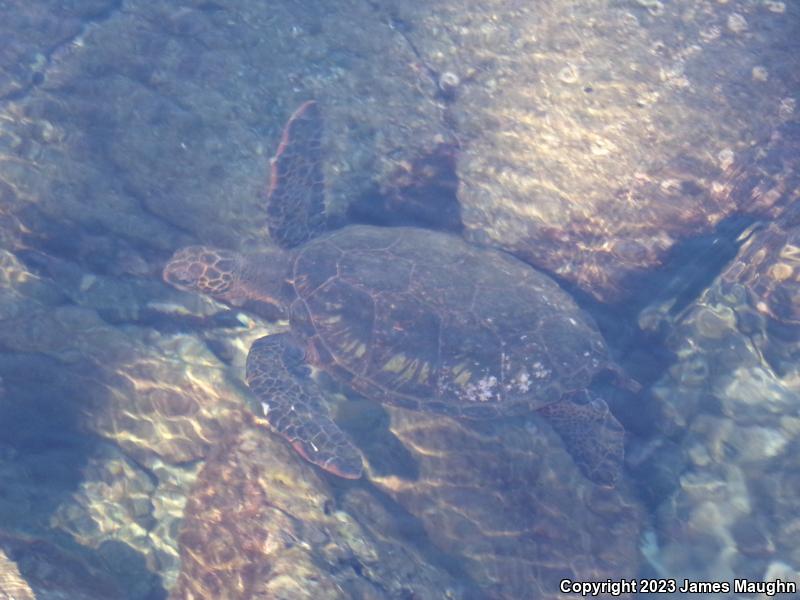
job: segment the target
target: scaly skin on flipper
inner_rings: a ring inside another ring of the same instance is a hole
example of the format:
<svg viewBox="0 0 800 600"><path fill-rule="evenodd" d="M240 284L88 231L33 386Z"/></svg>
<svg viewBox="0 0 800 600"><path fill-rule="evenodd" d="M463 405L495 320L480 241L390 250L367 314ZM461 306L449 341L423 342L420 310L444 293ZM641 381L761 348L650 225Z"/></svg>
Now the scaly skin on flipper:
<svg viewBox="0 0 800 600"><path fill-rule="evenodd" d="M362 456L347 437L331 419L315 382L307 377L308 368L304 354L303 345L288 332L264 337L254 343L247 357L246 380L255 397L250 405L254 413L265 418L273 429L287 440L300 455L321 468L344 478L357 479L362 475Z"/></svg>
<svg viewBox="0 0 800 600"><path fill-rule="evenodd" d="M545 417L553 428L565 442L574 460L584 474L591 480L603 485L612 486L618 481L624 456L624 429L617 419L612 415L605 401L588 393L587 402L577 402L579 396L546 405L536 412Z"/></svg>
<svg viewBox="0 0 800 600"><path fill-rule="evenodd" d="M323 231L325 226L324 211L324 185L321 144L322 122L316 102L308 101L297 109L285 126L279 146L271 163L271 173L267 204L267 222L270 236L280 248L289 249L299 246Z"/></svg>

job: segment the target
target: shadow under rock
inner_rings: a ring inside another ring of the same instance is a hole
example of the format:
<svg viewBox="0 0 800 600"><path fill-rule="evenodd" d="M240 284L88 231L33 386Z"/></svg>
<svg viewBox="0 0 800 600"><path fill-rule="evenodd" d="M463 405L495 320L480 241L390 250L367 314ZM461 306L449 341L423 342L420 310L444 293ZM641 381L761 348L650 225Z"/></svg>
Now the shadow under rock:
<svg viewBox="0 0 800 600"><path fill-rule="evenodd" d="M458 178L456 172L456 147L452 144L442 144L427 155L419 157L402 169L398 169L385 184L386 191L375 189L354 200L348 207L346 218L347 222L333 222L328 224L333 228L351 224L364 224L390 227L409 226L460 234L463 230L460 204L457 197Z"/></svg>

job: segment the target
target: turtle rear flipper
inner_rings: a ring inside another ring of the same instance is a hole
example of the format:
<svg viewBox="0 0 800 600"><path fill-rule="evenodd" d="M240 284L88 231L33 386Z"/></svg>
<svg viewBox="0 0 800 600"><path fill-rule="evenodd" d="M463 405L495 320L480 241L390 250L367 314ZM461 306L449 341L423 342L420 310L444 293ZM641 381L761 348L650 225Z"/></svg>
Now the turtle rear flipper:
<svg viewBox="0 0 800 600"><path fill-rule="evenodd" d="M287 440L299 454L312 463L340 477L355 479L361 477L363 465L361 454L330 417L316 383L306 376L308 370L304 357L303 347L289 332L262 337L253 344L247 357L246 380L255 397L252 401L252 408L256 414L265 418L273 429Z"/></svg>
<svg viewBox="0 0 800 600"><path fill-rule="evenodd" d="M322 164L322 121L316 101L307 101L294 112L285 126L279 146L271 162L271 175L267 201L267 226L271 237L278 246L285 249L297 247L322 232L325 228L324 183Z"/></svg>
<svg viewBox="0 0 800 600"><path fill-rule="evenodd" d="M545 417L556 432L563 440L567 449L582 472L587 478L595 483L606 486L613 486L620 477L624 456L624 429L610 411L604 400L589 392L582 392L573 397L549 404L537 410L539 414Z"/></svg>

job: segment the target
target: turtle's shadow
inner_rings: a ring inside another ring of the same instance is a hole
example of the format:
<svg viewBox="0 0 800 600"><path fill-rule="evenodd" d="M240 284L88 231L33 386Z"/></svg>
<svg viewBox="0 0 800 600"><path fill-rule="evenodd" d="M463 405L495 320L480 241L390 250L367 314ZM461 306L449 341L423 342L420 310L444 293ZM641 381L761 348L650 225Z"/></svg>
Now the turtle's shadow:
<svg viewBox="0 0 800 600"><path fill-rule="evenodd" d="M404 480L417 481L420 475L417 462L409 451L390 429L390 417L387 411L378 403L348 393L348 400L341 405L337 412L336 422L353 440L366 457L374 474L379 477L396 476Z"/></svg>

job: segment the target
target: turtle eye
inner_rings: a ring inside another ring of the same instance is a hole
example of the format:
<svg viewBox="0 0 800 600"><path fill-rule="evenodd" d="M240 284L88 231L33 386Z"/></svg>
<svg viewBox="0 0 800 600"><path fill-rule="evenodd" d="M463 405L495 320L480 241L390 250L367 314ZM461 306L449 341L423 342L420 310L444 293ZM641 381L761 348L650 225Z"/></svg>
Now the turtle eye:
<svg viewBox="0 0 800 600"><path fill-rule="evenodd" d="M192 290L196 288L197 281L187 277L182 274L171 274L164 278L167 282L176 287L183 290Z"/></svg>
<svg viewBox="0 0 800 600"><path fill-rule="evenodd" d="M176 284L188 287L193 285L197 283L199 278L194 276L187 272L179 272L174 274L171 278Z"/></svg>

